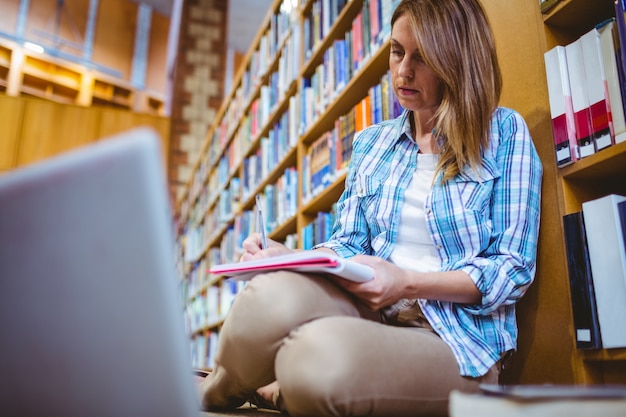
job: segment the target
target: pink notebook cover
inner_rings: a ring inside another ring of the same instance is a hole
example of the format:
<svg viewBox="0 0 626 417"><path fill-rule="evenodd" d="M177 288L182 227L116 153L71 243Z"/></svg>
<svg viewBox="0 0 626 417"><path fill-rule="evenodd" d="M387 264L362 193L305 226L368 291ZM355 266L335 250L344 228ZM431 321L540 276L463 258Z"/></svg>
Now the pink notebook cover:
<svg viewBox="0 0 626 417"><path fill-rule="evenodd" d="M291 270L303 272L322 273L332 274L347 279L358 282L364 282L373 279L373 270L368 266L357 263L348 259L316 251L302 251L274 257L250 261L226 264L215 266L209 270L210 273L227 276L243 280L250 279L255 275L262 272L276 270Z"/></svg>

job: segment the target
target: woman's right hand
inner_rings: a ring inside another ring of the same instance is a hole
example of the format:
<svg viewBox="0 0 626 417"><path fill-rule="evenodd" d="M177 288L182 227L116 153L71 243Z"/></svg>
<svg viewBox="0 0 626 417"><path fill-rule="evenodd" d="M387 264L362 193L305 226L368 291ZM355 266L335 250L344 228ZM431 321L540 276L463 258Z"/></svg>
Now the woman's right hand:
<svg viewBox="0 0 626 417"><path fill-rule="evenodd" d="M242 246L244 252L239 261L247 261L255 259L269 258L270 257L287 254L292 252L295 250L290 249L278 242L268 239L268 248L262 250L262 237L260 233L252 233L243 241Z"/></svg>

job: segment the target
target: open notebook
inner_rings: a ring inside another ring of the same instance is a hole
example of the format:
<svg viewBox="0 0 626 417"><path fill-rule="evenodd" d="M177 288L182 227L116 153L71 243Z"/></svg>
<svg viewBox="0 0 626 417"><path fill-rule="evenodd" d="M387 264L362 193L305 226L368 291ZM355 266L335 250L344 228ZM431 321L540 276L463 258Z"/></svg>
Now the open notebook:
<svg viewBox="0 0 626 417"><path fill-rule="evenodd" d="M320 251L302 251L274 257L235 263L223 264L212 268L208 271L215 274L228 276L242 280L246 280L261 272L268 272L274 270L289 270L312 273L322 273L335 275L356 282L365 282L370 280L374 277L372 268L353 261Z"/></svg>

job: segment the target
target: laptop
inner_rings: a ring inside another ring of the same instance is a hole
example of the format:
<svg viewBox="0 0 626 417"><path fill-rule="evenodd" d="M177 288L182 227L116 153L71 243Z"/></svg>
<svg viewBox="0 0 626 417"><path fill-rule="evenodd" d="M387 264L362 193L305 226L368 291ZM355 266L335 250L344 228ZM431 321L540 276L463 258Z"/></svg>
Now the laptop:
<svg viewBox="0 0 626 417"><path fill-rule="evenodd" d="M0 411L5 416L108 416L185 417L201 415L196 384L194 380L175 268L173 226L158 135L148 128L139 128L21 169L0 176Z"/></svg>

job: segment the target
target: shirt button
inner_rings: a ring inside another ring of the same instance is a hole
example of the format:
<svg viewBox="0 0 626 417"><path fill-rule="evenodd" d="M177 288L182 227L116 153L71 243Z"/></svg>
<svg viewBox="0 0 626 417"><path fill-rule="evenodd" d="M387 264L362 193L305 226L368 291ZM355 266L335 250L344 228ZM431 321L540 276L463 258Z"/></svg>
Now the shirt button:
<svg viewBox="0 0 626 417"><path fill-rule="evenodd" d="M431 211L431 210L430 208L426 208L425 213L427 214L425 215L430 215Z"/></svg>
<svg viewBox="0 0 626 417"><path fill-rule="evenodd" d="M438 244L435 246L437 250L439 250L443 247L442 246Z"/></svg>

